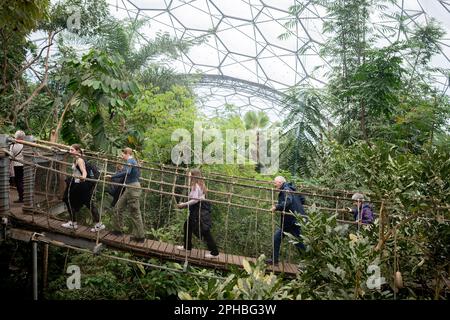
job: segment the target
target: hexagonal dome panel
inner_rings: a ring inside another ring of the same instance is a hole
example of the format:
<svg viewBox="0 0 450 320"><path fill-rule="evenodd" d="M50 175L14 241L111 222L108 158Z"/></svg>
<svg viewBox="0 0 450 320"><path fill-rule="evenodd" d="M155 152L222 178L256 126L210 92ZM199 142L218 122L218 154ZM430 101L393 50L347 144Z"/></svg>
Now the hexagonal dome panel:
<svg viewBox="0 0 450 320"><path fill-rule="evenodd" d="M199 101L206 109L215 107L219 108L225 104L234 104L245 109L256 108L281 111L284 94L291 86L307 84L319 87L323 85L328 67L327 61L320 56L319 45L327 41L327 36L322 34L322 27L326 12L322 7L313 4L309 1L290 0L108 0L111 7L111 13L118 17L123 17L125 11L128 17L149 17L151 26L144 34L151 39L158 31L167 32L179 39L207 36L204 43L185 52L173 65L180 73L200 73L205 76L198 82L196 91L199 96ZM446 30L450 30L450 1L442 0L399 0L387 6L393 15L401 15L405 26L418 26L432 17L436 18ZM375 12L371 17L374 29L380 36L380 45L407 38L408 34L401 30L397 19L381 18ZM450 69L450 40L447 36L441 43L441 53L432 59L432 65L446 69ZM289 8L295 4L303 4L293 27L286 29L286 23L291 19ZM437 74L434 79L436 86L446 93L449 83L448 76ZM288 33L289 37L281 36ZM272 112L278 115L282 112Z"/></svg>

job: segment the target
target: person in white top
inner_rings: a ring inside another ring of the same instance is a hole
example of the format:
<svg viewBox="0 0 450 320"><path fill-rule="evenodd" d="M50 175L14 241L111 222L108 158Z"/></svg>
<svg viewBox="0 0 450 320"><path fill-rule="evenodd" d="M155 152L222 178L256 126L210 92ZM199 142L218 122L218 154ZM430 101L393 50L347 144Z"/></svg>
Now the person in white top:
<svg viewBox="0 0 450 320"><path fill-rule="evenodd" d="M205 200L207 191L200 170L196 169L192 169L188 175L190 182L190 192L188 196L188 201L177 205L178 208L182 208L189 207L189 218L184 224L184 246L175 246L179 250L191 250L192 246L192 232L200 239L204 239L210 252L204 255L207 258L216 258L220 255L216 244L211 234L210 229L212 225L211 216L211 207L209 202Z"/></svg>
<svg viewBox="0 0 450 320"><path fill-rule="evenodd" d="M14 180L15 185L17 189L18 195L18 199L13 202L17 203L23 203L23 191L24 193L23 184L23 163L20 161L24 161L23 150L24 145L19 142L25 139L25 134L23 130L18 130L15 134L16 143L11 144L10 148L10 152L12 157L11 162L11 167L13 168Z"/></svg>

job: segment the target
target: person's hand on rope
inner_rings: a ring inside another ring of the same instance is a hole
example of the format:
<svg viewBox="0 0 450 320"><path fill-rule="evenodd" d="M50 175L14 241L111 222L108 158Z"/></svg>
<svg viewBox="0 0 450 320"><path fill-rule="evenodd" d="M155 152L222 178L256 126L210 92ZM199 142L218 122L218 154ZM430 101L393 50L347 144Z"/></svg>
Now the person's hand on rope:
<svg viewBox="0 0 450 320"><path fill-rule="evenodd" d="M181 209L185 207L185 203L179 203L176 205L178 209Z"/></svg>
<svg viewBox="0 0 450 320"><path fill-rule="evenodd" d="M276 206L274 204L271 209L271 210L273 214L276 210Z"/></svg>
<svg viewBox="0 0 450 320"><path fill-rule="evenodd" d="M112 176L110 175L105 175L105 179L107 180L111 180Z"/></svg>
<svg viewBox="0 0 450 320"><path fill-rule="evenodd" d="M84 180L83 176L79 175L74 175L76 174L72 175L74 179L79 179L80 181L84 181Z"/></svg>

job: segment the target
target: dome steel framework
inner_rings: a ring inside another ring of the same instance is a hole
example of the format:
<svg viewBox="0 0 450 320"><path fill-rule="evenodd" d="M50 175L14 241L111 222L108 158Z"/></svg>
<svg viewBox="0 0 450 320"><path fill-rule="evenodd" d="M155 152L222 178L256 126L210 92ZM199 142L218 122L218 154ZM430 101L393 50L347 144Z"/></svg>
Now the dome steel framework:
<svg viewBox="0 0 450 320"><path fill-rule="evenodd" d="M200 74L200 80L196 82L196 91L202 107L215 109L226 104L236 105L241 114L250 108L258 108L269 113L272 119L279 119L282 112L284 98L288 89L293 86L323 86L329 63L320 54L320 46L327 41L327 37L321 33L323 23L327 17L323 8L305 0L108 0L111 14L119 18L149 18L149 25L141 30L142 41L153 38L159 32L166 32L178 39L205 38L202 43L183 53L179 59L170 62L170 66L180 73L193 75ZM438 0L399 0L388 6L389 15L374 12L371 16L374 30L379 36L380 45L408 38L410 30L415 26L422 25L431 18L435 18L445 30L450 30L450 1ZM432 64L438 68L450 69L450 39L447 34L441 43L440 53L433 58ZM295 27L287 30L286 23L292 18L288 9L295 4L303 4L303 9L298 12ZM434 76L437 87L445 93L449 85L448 71ZM279 36L287 32L291 34L286 39Z"/></svg>

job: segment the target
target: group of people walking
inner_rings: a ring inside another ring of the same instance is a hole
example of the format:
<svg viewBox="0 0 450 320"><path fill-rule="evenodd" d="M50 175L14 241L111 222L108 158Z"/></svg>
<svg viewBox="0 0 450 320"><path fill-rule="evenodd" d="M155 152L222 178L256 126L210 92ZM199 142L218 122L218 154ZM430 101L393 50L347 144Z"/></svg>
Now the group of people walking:
<svg viewBox="0 0 450 320"><path fill-rule="evenodd" d="M124 218L126 209L129 209L129 216L132 222L132 240L142 243L145 239L144 234L144 229L139 200L141 192L139 180L140 176L140 170L131 148L124 148L121 153L122 159L126 161L121 170L113 175L106 175L106 178L117 182L120 181L126 185L125 190L120 189L119 196L114 202L115 206L114 214L112 218L113 234L118 235L122 234L124 226ZM66 187L63 198L69 213L70 219L67 223L61 225L66 228L78 229L77 212L84 206L90 209L94 225L91 231L96 232L105 229L105 225L100 221L100 216L92 196L95 188L96 182L91 180L86 180L88 173L87 167L88 163L83 157L83 152L79 144L75 144L70 147L69 152L74 158L72 166L73 175L66 179Z"/></svg>
<svg viewBox="0 0 450 320"><path fill-rule="evenodd" d="M104 177L111 181L123 183L125 187L113 188L112 193L115 210L112 219L112 235L123 235L125 213L127 209L131 220L132 241L145 242L145 235L139 199L142 191L139 180L140 176L140 170L131 148L123 148L121 156L126 162L117 173ZM176 247L181 250L192 250L192 235L194 234L205 240L210 252L205 255L206 258L213 258L219 256L219 251L210 231L212 225L211 212L211 205L206 199L207 190L199 169L192 169L188 174L190 189L187 202L179 203L178 208L189 208L189 217L184 225L184 245ZM95 232L105 229L105 225L101 222L98 211L92 198L95 187L95 181L85 180L88 176L87 163L83 156L83 152L79 144L75 144L70 147L69 152L74 158L72 166L73 174L66 181L66 187L63 198L71 219L61 225L66 228L77 229L77 212L84 206L90 209L95 226L90 231Z"/></svg>
<svg viewBox="0 0 450 320"><path fill-rule="evenodd" d="M145 233L140 206L141 186L139 181L140 175L139 165L133 154L133 150L127 147L122 150L121 156L125 163L114 175L106 175L105 178L114 182L123 184L123 186L113 186L111 193L113 197L113 205L115 209L111 220L112 224L112 234L123 235L125 214L128 210L128 216L131 220L132 241L145 242ZM183 244L175 247L181 251L192 250L192 235L194 234L200 239L204 240L210 253L205 254L205 258L216 258L220 255L217 245L211 233L212 222L211 213L211 204L207 199L207 189L200 169L191 169L188 174L189 186L189 192L187 201L176 204L178 208L189 208L189 215L184 225ZM83 206L89 207L94 225L90 230L95 233L106 228L101 221L99 212L93 200L93 194L97 182L87 173L93 170L85 159L80 145L74 144L70 146L69 152L73 159L72 168L73 174L67 178L63 199L69 213L70 220L61 225L66 228L78 229L77 214ZM279 264L279 258L281 242L287 232L299 240L295 246L301 252L306 248L300 239L301 229L297 222L296 215L305 215L304 205L305 201L304 196L298 193L294 185L287 182L284 177L278 176L273 180L274 187L279 191L277 203L270 208L273 213L280 212L280 226L275 232L273 239L273 256L265 262L274 265ZM19 160L24 158L22 153L23 145L19 142L25 138L24 131L17 131L15 135L16 141L10 148L10 152L14 159L11 172L14 178L19 197L15 202L23 202L23 163ZM349 208L354 217L355 221L366 224L372 223L374 218L371 207L365 199L363 194L357 193L352 196L355 208Z"/></svg>
<svg viewBox="0 0 450 320"><path fill-rule="evenodd" d="M122 151L122 159L126 162L116 174L105 176L111 181L122 182L126 185L124 193L122 188L118 188L112 193L117 201L116 207L112 221L112 234L121 235L123 231L125 211L128 207L132 225L132 240L142 243L145 239L145 235L139 200L141 193L139 180L140 174L138 163L134 157L132 149L125 147ZM189 215L184 224L183 244L175 247L181 251L190 251L192 247L192 235L194 234L200 239L204 240L210 253L205 254L205 258L216 258L220 255L217 245L211 233L212 222L211 213L211 204L207 199L207 189L200 169L191 169L188 174L188 178L190 189L187 201L178 203L177 207L181 209L188 207ZM265 261L269 264L278 265L281 243L287 232L299 240L295 246L301 252L306 248L300 239L301 229L297 222L296 214L305 215L304 205L305 197L297 192L294 185L287 182L283 176L277 176L273 182L275 188L279 191L277 203L271 209L272 213L280 212L280 226L275 232L273 239L273 253L271 258ZM76 212L84 205L90 208L95 225L90 231L96 232L106 228L99 220L98 211L92 201L92 194L95 184L81 181L87 177L86 164L82 156L82 151L79 145L72 145L69 153L75 157L72 167L74 175L68 183L64 197L64 201L69 209L71 220L62 226L69 228L77 228ZM364 223L370 223L374 220L370 205L364 201L364 195L357 193L352 196L355 206L352 210L355 220Z"/></svg>

